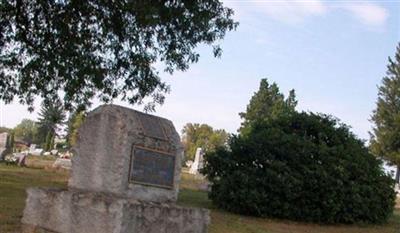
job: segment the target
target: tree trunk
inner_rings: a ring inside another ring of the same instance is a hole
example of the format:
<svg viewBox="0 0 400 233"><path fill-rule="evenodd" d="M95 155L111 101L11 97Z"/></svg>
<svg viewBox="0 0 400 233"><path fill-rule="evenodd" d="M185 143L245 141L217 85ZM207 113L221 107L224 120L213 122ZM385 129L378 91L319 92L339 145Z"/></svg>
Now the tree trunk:
<svg viewBox="0 0 400 233"><path fill-rule="evenodd" d="M51 149L51 148L52 132L50 131L48 131L46 137L45 145L44 147L45 151L50 151Z"/></svg>
<svg viewBox="0 0 400 233"><path fill-rule="evenodd" d="M395 166L397 167L396 172L395 180L396 184L399 184L400 186L400 165Z"/></svg>

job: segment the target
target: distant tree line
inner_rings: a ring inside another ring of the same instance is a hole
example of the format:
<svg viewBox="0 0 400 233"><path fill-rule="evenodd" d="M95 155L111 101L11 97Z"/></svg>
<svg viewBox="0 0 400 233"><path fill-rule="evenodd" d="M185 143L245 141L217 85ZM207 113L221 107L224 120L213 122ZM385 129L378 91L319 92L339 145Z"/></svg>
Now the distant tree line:
<svg viewBox="0 0 400 233"><path fill-rule="evenodd" d="M52 101L45 100L41 105L38 120L34 121L29 119L23 119L15 128L4 130L13 135L13 138L28 145L32 144L36 144L45 150L48 151L55 148L55 142L56 138L65 138L65 143L61 145L67 147L75 146L78 134L78 129L85 119L86 112L82 107L68 114L70 115L66 121L67 112L64 108L61 102L57 101L50 102Z"/></svg>
<svg viewBox="0 0 400 233"><path fill-rule="evenodd" d="M195 153L197 148L202 148L204 152L209 152L213 151L218 147L222 147L226 145L229 135L225 130L221 129L214 129L210 126L206 124L191 123L187 123L182 130L182 142L184 146L185 161L190 160L194 160Z"/></svg>

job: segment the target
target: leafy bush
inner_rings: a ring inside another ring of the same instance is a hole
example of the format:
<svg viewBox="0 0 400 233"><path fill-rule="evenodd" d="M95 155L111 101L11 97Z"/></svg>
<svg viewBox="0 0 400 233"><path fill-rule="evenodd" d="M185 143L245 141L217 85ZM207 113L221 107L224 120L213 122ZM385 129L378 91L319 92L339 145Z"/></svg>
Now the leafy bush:
<svg viewBox="0 0 400 233"><path fill-rule="evenodd" d="M221 148L205 156L206 162L203 172L212 181L212 187L209 195L215 205L226 210L242 214L260 216L266 216L296 220L330 223L347 223L362 222L377 223L384 222L392 213L395 200L394 182L381 168L380 162L369 153L363 142L355 137L346 125L341 124L330 116L296 112L276 119L252 124L250 132L245 135L233 136L229 141L230 150Z"/></svg>

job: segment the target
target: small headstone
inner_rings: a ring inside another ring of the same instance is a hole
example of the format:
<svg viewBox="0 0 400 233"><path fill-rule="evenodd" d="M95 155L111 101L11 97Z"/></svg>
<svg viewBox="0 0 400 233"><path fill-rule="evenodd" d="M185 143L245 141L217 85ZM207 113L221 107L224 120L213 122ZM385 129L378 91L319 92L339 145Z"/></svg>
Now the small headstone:
<svg viewBox="0 0 400 233"><path fill-rule="evenodd" d="M17 153L13 156L17 158L18 166L26 166L26 159L27 155L24 153Z"/></svg>
<svg viewBox="0 0 400 233"><path fill-rule="evenodd" d="M40 148L38 148L36 144L31 144L29 148L29 152L28 153L35 156L41 156L43 154L44 150Z"/></svg>
<svg viewBox="0 0 400 233"><path fill-rule="evenodd" d="M193 162L192 160L189 160L185 162L186 167L190 168L192 166Z"/></svg>
<svg viewBox="0 0 400 233"><path fill-rule="evenodd" d="M37 148L29 152L31 155L37 156L41 156L43 154L44 150L39 148Z"/></svg>
<svg viewBox="0 0 400 233"><path fill-rule="evenodd" d="M122 233L168 232L179 233L206 233L209 222L209 211L204 209L186 208L180 207L175 204L178 195L181 165L183 150L179 136L171 121L115 105L105 105L96 109L89 114L80 129L78 142L73 152L71 177L69 181L68 190L43 189L39 188L29 189L24 214L22 221L26 232L30 233L36 230L44 229L60 233L75 233L86 232L107 233L111 232Z"/></svg>
<svg viewBox="0 0 400 233"><path fill-rule="evenodd" d="M5 132L4 133L0 133L0 160L3 160L6 154L10 152L9 143L9 134Z"/></svg>
<svg viewBox="0 0 400 233"><path fill-rule="evenodd" d="M45 152L42 154L45 156L50 156L51 154L51 152L47 152L49 151Z"/></svg>
<svg viewBox="0 0 400 233"><path fill-rule="evenodd" d="M31 144L29 148L29 152L31 153L35 151L36 150L36 146L38 145L35 144Z"/></svg>
<svg viewBox="0 0 400 233"><path fill-rule="evenodd" d="M202 148L197 148L195 156L195 159L193 163L190 168L189 172L190 174L199 175L200 173L199 174L200 169L202 169L204 165L204 160L203 156L204 154Z"/></svg>

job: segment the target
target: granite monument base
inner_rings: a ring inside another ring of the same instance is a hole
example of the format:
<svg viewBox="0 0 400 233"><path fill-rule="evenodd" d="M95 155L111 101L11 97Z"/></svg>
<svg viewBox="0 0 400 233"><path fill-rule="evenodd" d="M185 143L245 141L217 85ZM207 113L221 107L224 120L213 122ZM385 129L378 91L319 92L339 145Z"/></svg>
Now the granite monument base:
<svg viewBox="0 0 400 233"><path fill-rule="evenodd" d="M189 208L180 207L175 205L160 203L146 202L133 199L91 192L86 192L75 190L67 190L43 188L31 188L27 190L28 195L22 221L23 225L23 233L46 233L50 232L61 233L86 233L90 232L103 233L206 233L209 222L209 211L205 209Z"/></svg>

